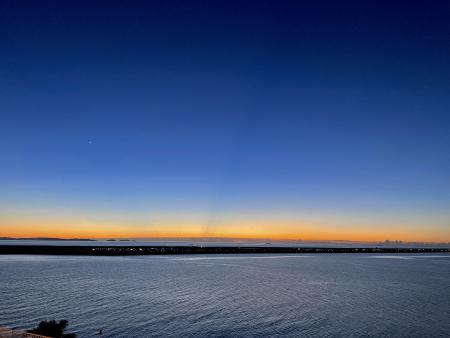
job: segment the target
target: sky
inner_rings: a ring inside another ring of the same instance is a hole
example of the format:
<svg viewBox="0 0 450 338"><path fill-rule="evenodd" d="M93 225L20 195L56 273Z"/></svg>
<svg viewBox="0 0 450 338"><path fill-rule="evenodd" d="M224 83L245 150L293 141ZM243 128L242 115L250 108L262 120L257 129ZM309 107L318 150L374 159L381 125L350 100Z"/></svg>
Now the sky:
<svg viewBox="0 0 450 338"><path fill-rule="evenodd" d="M31 237L147 238L168 237L212 237L371 241L388 240L450 242L450 3L446 1L122 1L1 1L0 6L0 236Z"/></svg>

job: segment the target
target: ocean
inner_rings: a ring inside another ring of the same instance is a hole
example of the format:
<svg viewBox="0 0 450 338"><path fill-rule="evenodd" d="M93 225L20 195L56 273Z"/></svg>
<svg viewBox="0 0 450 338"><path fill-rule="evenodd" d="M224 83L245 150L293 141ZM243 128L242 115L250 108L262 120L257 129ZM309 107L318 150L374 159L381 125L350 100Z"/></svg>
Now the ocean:
<svg viewBox="0 0 450 338"><path fill-rule="evenodd" d="M68 319L70 332L75 332L80 337L92 337L101 328L105 338L122 337L450 337L450 254L328 254L300 255L211 255L104 257L0 255L0 326L30 328L47 319Z"/></svg>

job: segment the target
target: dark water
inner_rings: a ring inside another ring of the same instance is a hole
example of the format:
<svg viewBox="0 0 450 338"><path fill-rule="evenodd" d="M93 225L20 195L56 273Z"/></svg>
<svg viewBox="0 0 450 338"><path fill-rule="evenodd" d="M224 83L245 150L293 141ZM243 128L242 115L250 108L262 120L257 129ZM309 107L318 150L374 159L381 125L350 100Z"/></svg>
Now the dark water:
<svg viewBox="0 0 450 338"><path fill-rule="evenodd" d="M103 328L106 337L265 337L269 336L310 337L450 337L450 255L403 255L323 254L318 255L260 255L103 257L0 256L0 326L28 328L45 319L69 319L71 329L81 337L94 337L97 328Z"/></svg>

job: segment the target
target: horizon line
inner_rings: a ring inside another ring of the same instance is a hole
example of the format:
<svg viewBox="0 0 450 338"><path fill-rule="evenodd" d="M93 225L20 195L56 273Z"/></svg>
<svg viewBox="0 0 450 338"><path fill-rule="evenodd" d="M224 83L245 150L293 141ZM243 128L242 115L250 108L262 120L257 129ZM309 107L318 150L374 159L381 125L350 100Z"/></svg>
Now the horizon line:
<svg viewBox="0 0 450 338"><path fill-rule="evenodd" d="M177 236L136 237L56 237L38 236L26 237L20 237L0 236L0 240L48 240L79 241L181 241L193 241L232 242L285 242L321 243L350 243L373 244L430 244L437 245L442 244L449 245L450 242L424 241L414 241L392 240L388 239L382 240L359 240L337 239L314 239L270 238L246 237L231 237L209 236Z"/></svg>

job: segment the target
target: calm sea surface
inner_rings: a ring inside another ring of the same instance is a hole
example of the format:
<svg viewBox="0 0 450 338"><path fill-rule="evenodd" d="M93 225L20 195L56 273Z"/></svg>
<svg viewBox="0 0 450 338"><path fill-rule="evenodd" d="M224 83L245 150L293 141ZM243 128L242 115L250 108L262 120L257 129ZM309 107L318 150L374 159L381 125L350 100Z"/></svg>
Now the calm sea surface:
<svg viewBox="0 0 450 338"><path fill-rule="evenodd" d="M102 327L105 337L259 337L269 336L312 337L450 337L450 254L418 255L321 254L316 255L233 255L112 257L0 256L0 326L31 328L43 319L68 319L70 328L81 337L94 337L97 329Z"/></svg>

